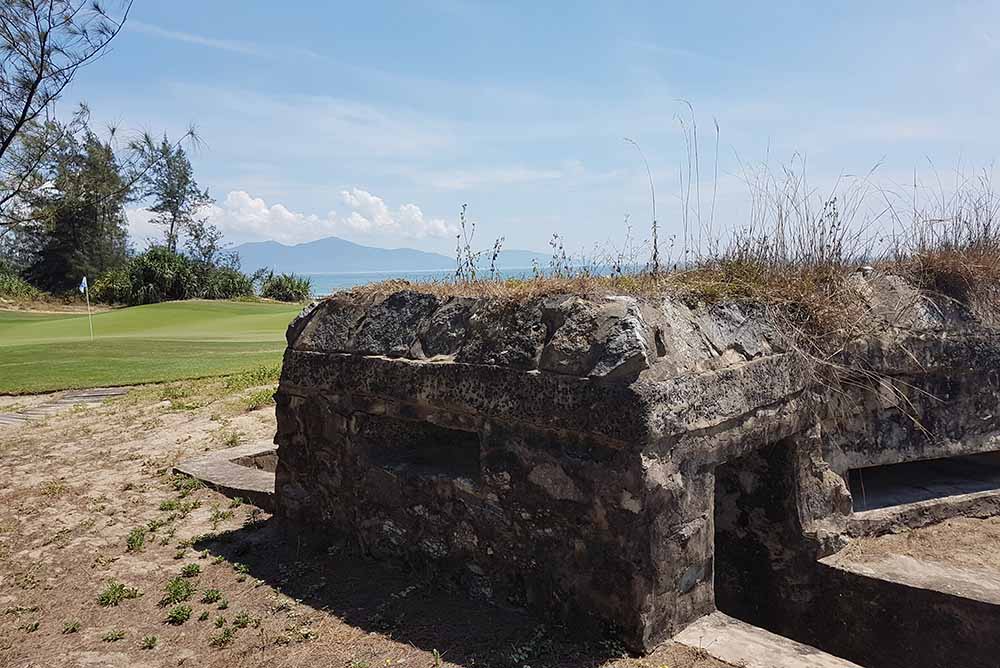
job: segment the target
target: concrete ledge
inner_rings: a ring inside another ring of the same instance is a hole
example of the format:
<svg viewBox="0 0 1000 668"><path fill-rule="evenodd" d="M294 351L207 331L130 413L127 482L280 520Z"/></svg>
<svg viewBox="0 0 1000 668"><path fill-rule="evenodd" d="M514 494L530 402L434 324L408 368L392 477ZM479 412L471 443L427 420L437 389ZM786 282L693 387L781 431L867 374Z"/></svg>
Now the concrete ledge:
<svg viewBox="0 0 1000 668"><path fill-rule="evenodd" d="M720 612L716 612L695 621L674 637L674 641L708 653L715 658L733 665L748 668L861 668L859 665L834 656L815 648L772 633L728 616Z"/></svg>
<svg viewBox="0 0 1000 668"><path fill-rule="evenodd" d="M854 513L849 520L847 530L851 537L874 536L927 526L955 517L983 518L1000 515L1000 490L991 490L921 501Z"/></svg>
<svg viewBox="0 0 1000 668"><path fill-rule="evenodd" d="M824 564L841 570L914 588L932 591L993 605L1000 605L1000 574L984 569L969 569L934 561L923 560L900 554L889 554L868 560L858 561L843 558L838 554L819 560Z"/></svg>
<svg viewBox="0 0 1000 668"><path fill-rule="evenodd" d="M187 475L202 481L206 485L231 498L238 497L268 512L273 512L274 504L275 474L271 465L276 456L276 447L268 442L264 442L217 451L179 463L173 469L173 473Z"/></svg>

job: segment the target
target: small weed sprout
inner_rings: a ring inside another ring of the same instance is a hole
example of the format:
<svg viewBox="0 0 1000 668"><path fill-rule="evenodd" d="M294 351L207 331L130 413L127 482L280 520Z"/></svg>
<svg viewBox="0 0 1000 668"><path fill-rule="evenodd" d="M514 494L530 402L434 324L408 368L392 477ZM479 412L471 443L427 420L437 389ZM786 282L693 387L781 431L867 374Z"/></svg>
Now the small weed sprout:
<svg viewBox="0 0 1000 668"><path fill-rule="evenodd" d="M225 627L217 634L212 636L209 641L209 644L214 647L223 647L229 644L237 636L237 630L232 627Z"/></svg>
<svg viewBox="0 0 1000 668"><path fill-rule="evenodd" d="M176 577L168 581L164 588L165 594L161 601L161 605L169 605L181 603L190 599L195 592L195 587L190 580L180 577Z"/></svg>
<svg viewBox="0 0 1000 668"><path fill-rule="evenodd" d="M58 481L49 481L43 486L41 491L44 496L53 497L57 497L62 495L69 490L67 486L64 482L56 480Z"/></svg>
<svg viewBox="0 0 1000 668"><path fill-rule="evenodd" d="M233 626L242 629L252 625L253 626L259 626L260 620L251 616L248 612L242 611L233 619Z"/></svg>
<svg viewBox="0 0 1000 668"><path fill-rule="evenodd" d="M201 599L202 603L210 604L215 603L222 600L222 594L220 590L216 589L207 589L204 593Z"/></svg>
<svg viewBox="0 0 1000 668"><path fill-rule="evenodd" d="M19 628L27 633L32 633L38 630L40 626L40 622L36 620L22 625Z"/></svg>
<svg viewBox="0 0 1000 668"><path fill-rule="evenodd" d="M226 617L220 616L215 619L214 624L215 628L222 628L227 622Z"/></svg>
<svg viewBox="0 0 1000 668"><path fill-rule="evenodd" d="M201 568L199 564L195 563L189 563L184 566L181 570L181 576L187 578L191 578L195 577L201 573Z"/></svg>
<svg viewBox="0 0 1000 668"><path fill-rule="evenodd" d="M177 605L169 610L166 619L167 623L174 625L178 625L182 624L190 619L192 612L191 606L187 605Z"/></svg>
<svg viewBox="0 0 1000 668"><path fill-rule="evenodd" d="M201 622L206 621L210 618L210 614L208 611L204 611L199 615L198 620Z"/></svg>
<svg viewBox="0 0 1000 668"><path fill-rule="evenodd" d="M230 509L225 511L218 509L212 511L210 518L213 529L217 529L219 524L223 521L233 518L233 513Z"/></svg>
<svg viewBox="0 0 1000 668"><path fill-rule="evenodd" d="M244 411L249 412L257 410L266 406L270 406L274 404L273 394L275 393L273 388L265 388L253 392L241 400L241 404Z"/></svg>
<svg viewBox="0 0 1000 668"><path fill-rule="evenodd" d="M140 644L140 649L145 650L152 650L157 646L158 642L158 638L155 636L144 636Z"/></svg>
<svg viewBox="0 0 1000 668"><path fill-rule="evenodd" d="M222 444L227 447L234 447L239 446L243 439L243 435L238 431L230 431L222 438Z"/></svg>
<svg viewBox="0 0 1000 668"><path fill-rule="evenodd" d="M111 629L102 636L101 640L105 642L116 642L121 640L126 637L124 630L120 629Z"/></svg>
<svg viewBox="0 0 1000 668"><path fill-rule="evenodd" d="M178 494L180 499L186 498L191 493L203 487L203 483L199 480L183 475L178 475L173 477L172 485L174 489Z"/></svg>
<svg viewBox="0 0 1000 668"><path fill-rule="evenodd" d="M108 581L104 589L99 595L97 599L98 604L103 607L111 607L118 606L123 600L134 599L140 597L141 593L136 587L129 587L122 583L113 579Z"/></svg>
<svg viewBox="0 0 1000 668"><path fill-rule="evenodd" d="M148 529L144 526L133 528L129 534L126 541L127 547L127 551L132 552L140 552L144 547Z"/></svg>
<svg viewBox="0 0 1000 668"><path fill-rule="evenodd" d="M80 630L81 626L80 622L76 620L72 620L64 623L62 631L62 634L69 634L76 633Z"/></svg>

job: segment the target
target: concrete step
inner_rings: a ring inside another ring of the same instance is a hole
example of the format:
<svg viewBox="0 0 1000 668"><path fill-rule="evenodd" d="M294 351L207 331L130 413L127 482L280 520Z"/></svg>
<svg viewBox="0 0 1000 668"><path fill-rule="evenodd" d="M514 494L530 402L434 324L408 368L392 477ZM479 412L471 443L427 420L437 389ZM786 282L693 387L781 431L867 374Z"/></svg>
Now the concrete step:
<svg viewBox="0 0 1000 668"><path fill-rule="evenodd" d="M694 622L674 637L674 641L705 652L721 661L746 668L862 668L857 664L833 656L811 646L802 644L751 625L716 611Z"/></svg>
<svg viewBox="0 0 1000 668"><path fill-rule="evenodd" d="M0 414L0 425L7 424L22 424L28 421L30 419L28 417L23 415L17 414Z"/></svg>
<svg viewBox="0 0 1000 668"><path fill-rule="evenodd" d="M31 420L44 419L68 410L73 406L80 405L87 407L93 407L101 405L105 400L127 394L129 388L98 388L87 390L80 390L67 392L56 398L16 413L0 413L0 426L15 426L22 425Z"/></svg>
<svg viewBox="0 0 1000 668"><path fill-rule="evenodd" d="M269 512L273 511L273 503L275 484L275 472L254 467L251 462L258 458L266 460L273 459L276 453L276 448L271 442L265 441L212 452L177 464L172 468L175 474L188 475L201 481L208 486L231 498L239 497Z"/></svg>

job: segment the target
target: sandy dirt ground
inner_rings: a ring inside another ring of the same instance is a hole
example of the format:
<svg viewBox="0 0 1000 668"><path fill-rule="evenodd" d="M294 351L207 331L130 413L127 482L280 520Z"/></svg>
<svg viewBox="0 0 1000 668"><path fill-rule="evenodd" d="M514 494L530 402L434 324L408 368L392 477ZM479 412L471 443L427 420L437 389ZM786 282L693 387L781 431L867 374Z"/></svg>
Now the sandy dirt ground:
<svg viewBox="0 0 1000 668"><path fill-rule="evenodd" d="M905 555L921 561L935 562L964 569L987 570L1000 573L1000 516L986 519L962 518L949 519L941 523L896 534L889 534L875 538L866 538L854 541L843 552L844 561L867 562L877 561L888 555Z"/></svg>
<svg viewBox="0 0 1000 668"><path fill-rule="evenodd" d="M246 397L260 394L259 387L232 394L218 379L136 388L128 396L91 409L76 408L34 424L0 429L0 667L327 666L349 668L401 666L676 668L721 668L725 665L698 651L667 643L650 657L628 658L617 644L597 639L583 640L528 614L472 601L426 574L407 573L337 549L318 550L284 540L280 526L265 513L170 475L172 463L209 450L271 439L274 429L273 406L248 411ZM45 398L28 397L0 404L39 402Z"/></svg>

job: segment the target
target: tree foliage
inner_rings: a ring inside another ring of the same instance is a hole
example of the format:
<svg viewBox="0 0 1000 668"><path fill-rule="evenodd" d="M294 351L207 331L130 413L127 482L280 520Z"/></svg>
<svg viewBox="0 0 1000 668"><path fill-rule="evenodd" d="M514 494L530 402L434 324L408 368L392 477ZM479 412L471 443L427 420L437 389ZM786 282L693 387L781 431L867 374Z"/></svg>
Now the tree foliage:
<svg viewBox="0 0 1000 668"><path fill-rule="evenodd" d="M52 124L55 103L73 80L80 69L100 56L123 27L131 6L131 1L115 16L94 0L4 0L0 5L0 228L9 228L32 219L32 209L24 197L45 183L39 179L38 168L67 136L80 132L87 123L87 110L82 106L66 124ZM36 142L20 142L18 137L33 126L38 133Z"/></svg>
<svg viewBox="0 0 1000 668"><path fill-rule="evenodd" d="M80 138L58 129L46 128L40 134L59 133L63 138L50 152L39 171L47 184L26 196L32 211L31 220L21 225L16 234L26 276L32 283L49 291L60 292L73 289L84 275L93 276L123 263L127 253L127 223L124 206L130 197L130 189L124 178L113 148L86 128ZM59 125L50 121L49 126Z"/></svg>
<svg viewBox="0 0 1000 668"><path fill-rule="evenodd" d="M148 210L154 213L153 223L164 226L165 244L169 250L176 252L181 235L194 233L199 239L195 242L198 253L209 247L200 245L205 242L212 243L206 233L212 233L198 217L199 213L214 202L206 190L200 188L193 174L193 169L183 148L164 137L157 147L147 141L144 150L153 156L154 160L145 180L145 195L153 200Z"/></svg>

